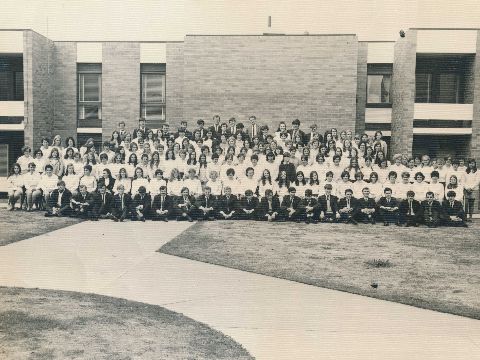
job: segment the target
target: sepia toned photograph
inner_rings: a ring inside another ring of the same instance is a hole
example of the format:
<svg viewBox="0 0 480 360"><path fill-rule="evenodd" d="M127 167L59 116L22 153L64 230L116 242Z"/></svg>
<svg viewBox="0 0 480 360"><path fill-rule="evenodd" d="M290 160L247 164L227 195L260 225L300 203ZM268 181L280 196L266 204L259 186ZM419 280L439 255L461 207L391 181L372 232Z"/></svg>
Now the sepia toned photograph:
<svg viewBox="0 0 480 360"><path fill-rule="evenodd" d="M0 6L0 359L116 359L399 360L480 360L480 48L480 5L478 1L256 0L3 0Z"/></svg>

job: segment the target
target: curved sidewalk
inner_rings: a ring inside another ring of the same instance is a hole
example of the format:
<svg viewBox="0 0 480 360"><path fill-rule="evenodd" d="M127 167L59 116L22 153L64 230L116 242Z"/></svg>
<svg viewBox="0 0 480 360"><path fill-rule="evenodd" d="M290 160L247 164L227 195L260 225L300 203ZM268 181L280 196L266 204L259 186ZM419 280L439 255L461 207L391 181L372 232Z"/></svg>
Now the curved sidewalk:
<svg viewBox="0 0 480 360"><path fill-rule="evenodd" d="M82 223L0 248L0 286L34 287L96 293L159 305L205 323L230 336L240 343L258 359L290 360L311 359L436 359L480 359L480 321L416 308L408 306L311 286L175 257L155 252L161 246L190 226L190 223L117 223L102 221L93 223Z"/></svg>

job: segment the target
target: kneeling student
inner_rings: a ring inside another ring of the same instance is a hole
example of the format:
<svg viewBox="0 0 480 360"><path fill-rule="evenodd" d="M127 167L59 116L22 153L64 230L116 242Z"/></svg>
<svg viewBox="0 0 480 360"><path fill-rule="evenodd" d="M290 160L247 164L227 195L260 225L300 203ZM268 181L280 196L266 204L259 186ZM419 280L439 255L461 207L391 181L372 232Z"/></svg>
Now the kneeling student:
<svg viewBox="0 0 480 360"><path fill-rule="evenodd" d="M118 221L123 222L126 218L130 218L131 212L132 199L129 194L125 193L125 187L122 183L117 186L117 193L114 195L112 212L113 214L113 220L117 222Z"/></svg>
<svg viewBox="0 0 480 360"><path fill-rule="evenodd" d="M70 204L72 195L70 191L65 187L65 182L61 179L57 184L58 188L54 190L50 193L49 200L47 204L47 211L45 214L46 217L55 216L70 216L72 211Z"/></svg>
<svg viewBox="0 0 480 360"><path fill-rule="evenodd" d="M218 214L218 218L224 220L231 219L235 216L237 203L237 198L232 193L232 189L227 185L224 189L224 195L219 198Z"/></svg>
<svg viewBox="0 0 480 360"><path fill-rule="evenodd" d="M378 205L380 217L383 221L386 227L392 223L398 224L399 209L399 205L397 200L392 196L392 190L388 187L384 187L384 196L379 199Z"/></svg>
<svg viewBox="0 0 480 360"><path fill-rule="evenodd" d="M460 226L465 227L469 226L466 223L466 217L461 201L455 200L456 192L452 190L447 192L447 200L444 200L442 205L445 218L445 225L448 226L458 227Z"/></svg>
<svg viewBox="0 0 480 360"><path fill-rule="evenodd" d="M288 192L290 193L284 197L280 207L280 218L283 220L294 221L299 222L301 221L300 214L301 214L300 209L300 204L301 200L296 194L296 187L289 187Z"/></svg>
<svg viewBox="0 0 480 360"><path fill-rule="evenodd" d="M345 197L341 199L338 204L338 212L340 215L340 221L345 223L349 223L357 225L355 218L357 214L357 200L353 196L353 191L350 189L345 189Z"/></svg>
<svg viewBox="0 0 480 360"><path fill-rule="evenodd" d="M254 220L256 216L256 211L258 207L259 202L258 198L253 195L253 192L250 188L245 191L245 196L241 199L238 212L238 218L242 220Z"/></svg>
<svg viewBox="0 0 480 360"><path fill-rule="evenodd" d="M306 223L318 223L318 216L319 218L318 209L318 205L317 200L313 197L313 193L311 189L305 189L305 196L300 203L301 215L303 219Z"/></svg>
<svg viewBox="0 0 480 360"><path fill-rule="evenodd" d="M155 195L152 205L152 219L157 221L162 220L168 222L169 217L172 215L173 205L173 201L172 197L167 194L167 186L163 185L159 187L159 194Z"/></svg>
<svg viewBox="0 0 480 360"><path fill-rule="evenodd" d="M273 191L270 189L265 189L265 196L261 200L258 207L258 219L264 221L274 221L277 219L280 209L280 203L278 198L273 196Z"/></svg>
<svg viewBox="0 0 480 360"><path fill-rule="evenodd" d="M151 203L151 196L146 193L146 189L143 185L139 187L137 192L133 199L132 220L135 221L137 220L145 222L146 218L150 213Z"/></svg>
<svg viewBox="0 0 480 360"><path fill-rule="evenodd" d="M214 220L217 215L217 202L215 198L211 193L211 188L208 186L204 186L204 193L197 199L197 203L198 213L197 218L200 220Z"/></svg>

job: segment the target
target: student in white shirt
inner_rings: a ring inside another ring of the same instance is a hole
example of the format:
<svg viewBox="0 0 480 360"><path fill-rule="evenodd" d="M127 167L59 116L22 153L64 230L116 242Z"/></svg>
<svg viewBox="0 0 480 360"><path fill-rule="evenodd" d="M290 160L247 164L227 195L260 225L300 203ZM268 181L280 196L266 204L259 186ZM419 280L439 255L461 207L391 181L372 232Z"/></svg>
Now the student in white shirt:
<svg viewBox="0 0 480 360"><path fill-rule="evenodd" d="M85 185L87 189L87 192L91 192L96 191L97 185L97 181L95 177L91 174L92 170L92 166L88 164L86 165L85 165L83 170L83 174L80 178L79 182L79 186L81 185Z"/></svg>
<svg viewBox="0 0 480 360"><path fill-rule="evenodd" d="M454 199L464 203L463 199L464 197L464 185L460 184L456 175L451 175L448 179L448 183L445 188L445 192L447 192L451 190L455 191L456 195Z"/></svg>
<svg viewBox="0 0 480 360"><path fill-rule="evenodd" d="M31 148L28 146L23 146L22 149L22 153L23 155L18 158L16 163L19 164L21 169L22 169L22 173L27 173L28 171L28 166L33 160L33 158L31 152Z"/></svg>
<svg viewBox="0 0 480 360"><path fill-rule="evenodd" d="M406 200L407 198L407 194L409 191L413 191L413 187L410 181L410 173L409 171L405 171L401 173L401 182L398 183L397 186L398 199L401 200Z"/></svg>
<svg viewBox="0 0 480 360"><path fill-rule="evenodd" d="M427 187L428 191L432 192L434 195L434 199L440 202L440 204L442 203L445 197L445 192L444 185L439 182L439 175L438 171L435 170L431 172L430 177L430 182Z"/></svg>
<svg viewBox="0 0 480 360"><path fill-rule="evenodd" d="M465 212L468 217L467 221L471 221L474 207L475 203L475 191L478 195L478 191L480 182L480 172L477 167L476 161L473 159L469 159L467 164L467 168L465 174L464 194L465 196Z"/></svg>
<svg viewBox="0 0 480 360"><path fill-rule="evenodd" d="M153 176L149 182L147 192L149 192L152 198L157 195L160 194L160 187L163 186L167 186L167 182L163 177L163 172L161 169L157 169L153 175Z"/></svg>
<svg viewBox="0 0 480 360"><path fill-rule="evenodd" d="M9 211L13 211L15 207L15 203L19 200L21 200L23 195L23 182L24 180L21 174L22 171L20 166L18 163L14 163L11 174L7 179L8 189L8 195Z"/></svg>
<svg viewBox="0 0 480 360"><path fill-rule="evenodd" d="M139 189L142 185L146 189L150 188L149 187L149 183L148 179L144 177L144 173L142 168L138 167L135 170L135 174L132 181L131 189L132 197L136 194L137 194Z"/></svg>
<svg viewBox="0 0 480 360"><path fill-rule="evenodd" d="M65 183L65 188L69 190L72 194L72 196L76 196L78 194L79 180L80 176L79 175L75 173L75 169L73 164L69 164L66 168L66 174L64 175L62 179Z"/></svg>
<svg viewBox="0 0 480 360"><path fill-rule="evenodd" d="M28 172L23 175L23 183L26 191L27 207L27 211L32 211L33 204L39 205L38 202L41 198L41 194L42 194L41 190L39 186L41 180L41 176L36 170L36 166L34 162L31 162L28 166Z"/></svg>
<svg viewBox="0 0 480 360"><path fill-rule="evenodd" d="M428 191L428 185L425 181L424 183L425 176L422 172L418 171L415 175L415 181L412 186L412 189L415 193L419 201L422 201L426 199L426 194Z"/></svg>
<svg viewBox="0 0 480 360"><path fill-rule="evenodd" d="M58 176L53 173L53 166L49 164L48 163L45 167L45 172L42 176L40 182L38 186L42 191L43 197L47 205L50 197L50 194L53 190L57 188L57 184L59 179Z"/></svg>
<svg viewBox="0 0 480 360"><path fill-rule="evenodd" d="M201 181L197 178L197 174L195 169L191 167L188 171L188 175L183 181L183 187L187 187L189 190L189 194L195 196L193 197L197 197L199 196L203 193Z"/></svg>

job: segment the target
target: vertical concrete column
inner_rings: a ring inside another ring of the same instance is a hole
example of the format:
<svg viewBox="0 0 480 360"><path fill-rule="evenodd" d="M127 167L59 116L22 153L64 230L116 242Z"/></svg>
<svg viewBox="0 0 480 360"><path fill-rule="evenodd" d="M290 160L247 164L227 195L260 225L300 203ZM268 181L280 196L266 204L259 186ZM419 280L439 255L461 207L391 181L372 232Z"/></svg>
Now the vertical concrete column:
<svg viewBox="0 0 480 360"><path fill-rule="evenodd" d="M359 42L358 50L357 67L357 83L356 106L356 118L355 133L360 134L364 133L365 129L365 112L367 96L367 66L368 46L368 42Z"/></svg>
<svg viewBox="0 0 480 360"><path fill-rule="evenodd" d="M184 71L184 42L181 43L168 43L166 47L166 55L167 59L166 68L166 120L170 125L172 130L178 127L183 119L183 93ZM196 129L196 124L195 119L184 119L188 121L190 129ZM205 119L207 123L209 123L209 119Z"/></svg>
<svg viewBox="0 0 480 360"><path fill-rule="evenodd" d="M103 139L110 139L111 134L117 127L117 123L121 120L125 121L127 130L131 131L138 126L138 119L140 115L140 44L128 42L108 42L103 44L102 59L102 129Z"/></svg>
<svg viewBox="0 0 480 360"><path fill-rule="evenodd" d="M480 161L480 31L478 31L477 38L477 44L475 60L474 69L474 83L473 106L472 133L470 148L470 156Z"/></svg>
<svg viewBox="0 0 480 360"><path fill-rule="evenodd" d="M391 150L392 154L399 153L412 155L413 133L414 105L415 101L415 80L416 58L416 50L417 34L416 30L409 30L404 38L400 38L396 43L394 49L394 57L392 87L392 123L391 127L392 131Z"/></svg>

